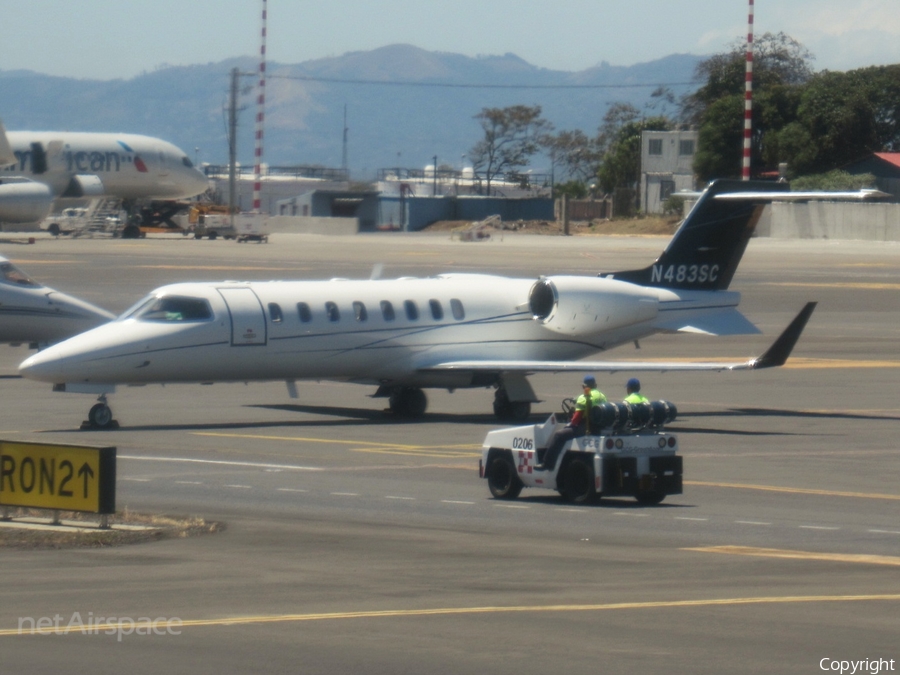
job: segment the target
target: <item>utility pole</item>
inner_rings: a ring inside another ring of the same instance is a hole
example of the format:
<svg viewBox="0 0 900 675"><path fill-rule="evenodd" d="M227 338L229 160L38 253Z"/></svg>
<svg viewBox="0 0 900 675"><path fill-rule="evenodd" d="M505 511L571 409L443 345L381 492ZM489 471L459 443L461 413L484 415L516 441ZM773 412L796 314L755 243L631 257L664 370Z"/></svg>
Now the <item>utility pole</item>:
<svg viewBox="0 0 900 675"><path fill-rule="evenodd" d="M754 13L754 0L749 0L748 29L746 52L744 132L742 167L742 180L749 181L751 176L752 132L752 91L753 69L753 35Z"/></svg>
<svg viewBox="0 0 900 675"><path fill-rule="evenodd" d="M231 81L229 107L228 130L229 158L229 194L228 199L229 211L232 215L232 227L233 225L233 215L236 209L236 165L237 105L239 81L240 74L239 69L236 67L231 70Z"/></svg>
<svg viewBox="0 0 900 675"><path fill-rule="evenodd" d="M346 172L348 169L348 138L347 115L347 103L344 107L342 150L342 169Z"/></svg>

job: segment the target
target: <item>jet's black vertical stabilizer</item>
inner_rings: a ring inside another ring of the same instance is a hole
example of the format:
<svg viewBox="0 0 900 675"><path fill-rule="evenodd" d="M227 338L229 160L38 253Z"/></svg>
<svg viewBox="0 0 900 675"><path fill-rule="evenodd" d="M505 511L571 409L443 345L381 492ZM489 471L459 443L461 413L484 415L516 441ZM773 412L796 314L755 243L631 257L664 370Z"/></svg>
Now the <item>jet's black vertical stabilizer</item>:
<svg viewBox="0 0 900 675"><path fill-rule="evenodd" d="M655 262L647 268L599 275L641 285L664 288L698 290L724 290L728 288L767 200L759 197L716 199L717 195L744 193L784 192L789 190L789 184L761 181L717 180L709 185L681 225L665 250Z"/></svg>

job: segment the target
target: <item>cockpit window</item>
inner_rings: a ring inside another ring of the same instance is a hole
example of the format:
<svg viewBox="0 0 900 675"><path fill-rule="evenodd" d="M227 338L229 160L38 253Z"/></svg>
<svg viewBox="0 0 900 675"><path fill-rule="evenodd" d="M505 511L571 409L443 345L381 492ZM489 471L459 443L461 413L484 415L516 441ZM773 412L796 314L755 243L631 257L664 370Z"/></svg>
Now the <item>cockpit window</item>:
<svg viewBox="0 0 900 675"><path fill-rule="evenodd" d="M123 318L131 318L143 321L166 322L181 322L206 321L213 318L212 311L206 299L174 296L165 296L160 298L154 297L148 298L145 302L139 305L132 311L123 316Z"/></svg>
<svg viewBox="0 0 900 675"><path fill-rule="evenodd" d="M23 272L9 262L2 262L0 265L0 282L21 286L33 288L39 288L41 285L35 282Z"/></svg>
<svg viewBox="0 0 900 675"><path fill-rule="evenodd" d="M182 156L182 161L183 165L189 168L193 168L193 164L190 159L186 156Z"/></svg>

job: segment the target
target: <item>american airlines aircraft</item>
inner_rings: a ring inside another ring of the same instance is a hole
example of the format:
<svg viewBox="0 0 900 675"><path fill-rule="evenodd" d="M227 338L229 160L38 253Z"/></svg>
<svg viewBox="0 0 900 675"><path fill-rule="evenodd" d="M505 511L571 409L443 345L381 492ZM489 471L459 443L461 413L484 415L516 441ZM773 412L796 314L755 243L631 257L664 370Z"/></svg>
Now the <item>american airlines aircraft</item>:
<svg viewBox="0 0 900 675"><path fill-rule="evenodd" d="M539 371L650 371L751 369L783 365L816 304L810 302L763 356L743 363L674 363L579 360L655 333L681 331L725 336L760 332L736 309L741 294L727 290L765 203L777 198L803 198L779 183L717 181L706 189L660 257L647 268L587 277L563 275L526 279L477 274L442 274L434 277L366 280L183 283L160 287L114 321L32 355L18 367L24 377L54 384L56 390L100 394L88 417L92 426L102 428L114 424L106 397L118 384L197 383L284 380L296 398L296 380L325 379L374 385L398 415L416 417L426 412L425 388L495 387L494 412L503 419L525 419L536 397L526 376Z"/></svg>
<svg viewBox="0 0 900 675"><path fill-rule="evenodd" d="M88 303L37 283L7 259L0 255L0 343L20 344L24 343L34 346L42 346L57 342L105 323L115 318L113 314Z"/></svg>
<svg viewBox="0 0 900 675"><path fill-rule="evenodd" d="M175 200L194 196L206 190L209 184L206 176L194 167L185 153L171 143L143 135L106 133L6 131L0 122L0 223L30 223L40 221L49 214L56 199L110 196L122 199Z"/></svg>

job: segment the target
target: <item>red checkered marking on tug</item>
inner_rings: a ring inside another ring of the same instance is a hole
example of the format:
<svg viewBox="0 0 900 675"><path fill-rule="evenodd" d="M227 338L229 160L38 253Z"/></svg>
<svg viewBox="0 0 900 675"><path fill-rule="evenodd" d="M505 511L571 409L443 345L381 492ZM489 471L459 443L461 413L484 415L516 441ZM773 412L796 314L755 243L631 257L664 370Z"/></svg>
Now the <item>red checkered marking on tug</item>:
<svg viewBox="0 0 900 675"><path fill-rule="evenodd" d="M519 459L518 468L518 472L532 474L534 467L529 463L534 454L523 451L519 451L518 454Z"/></svg>

